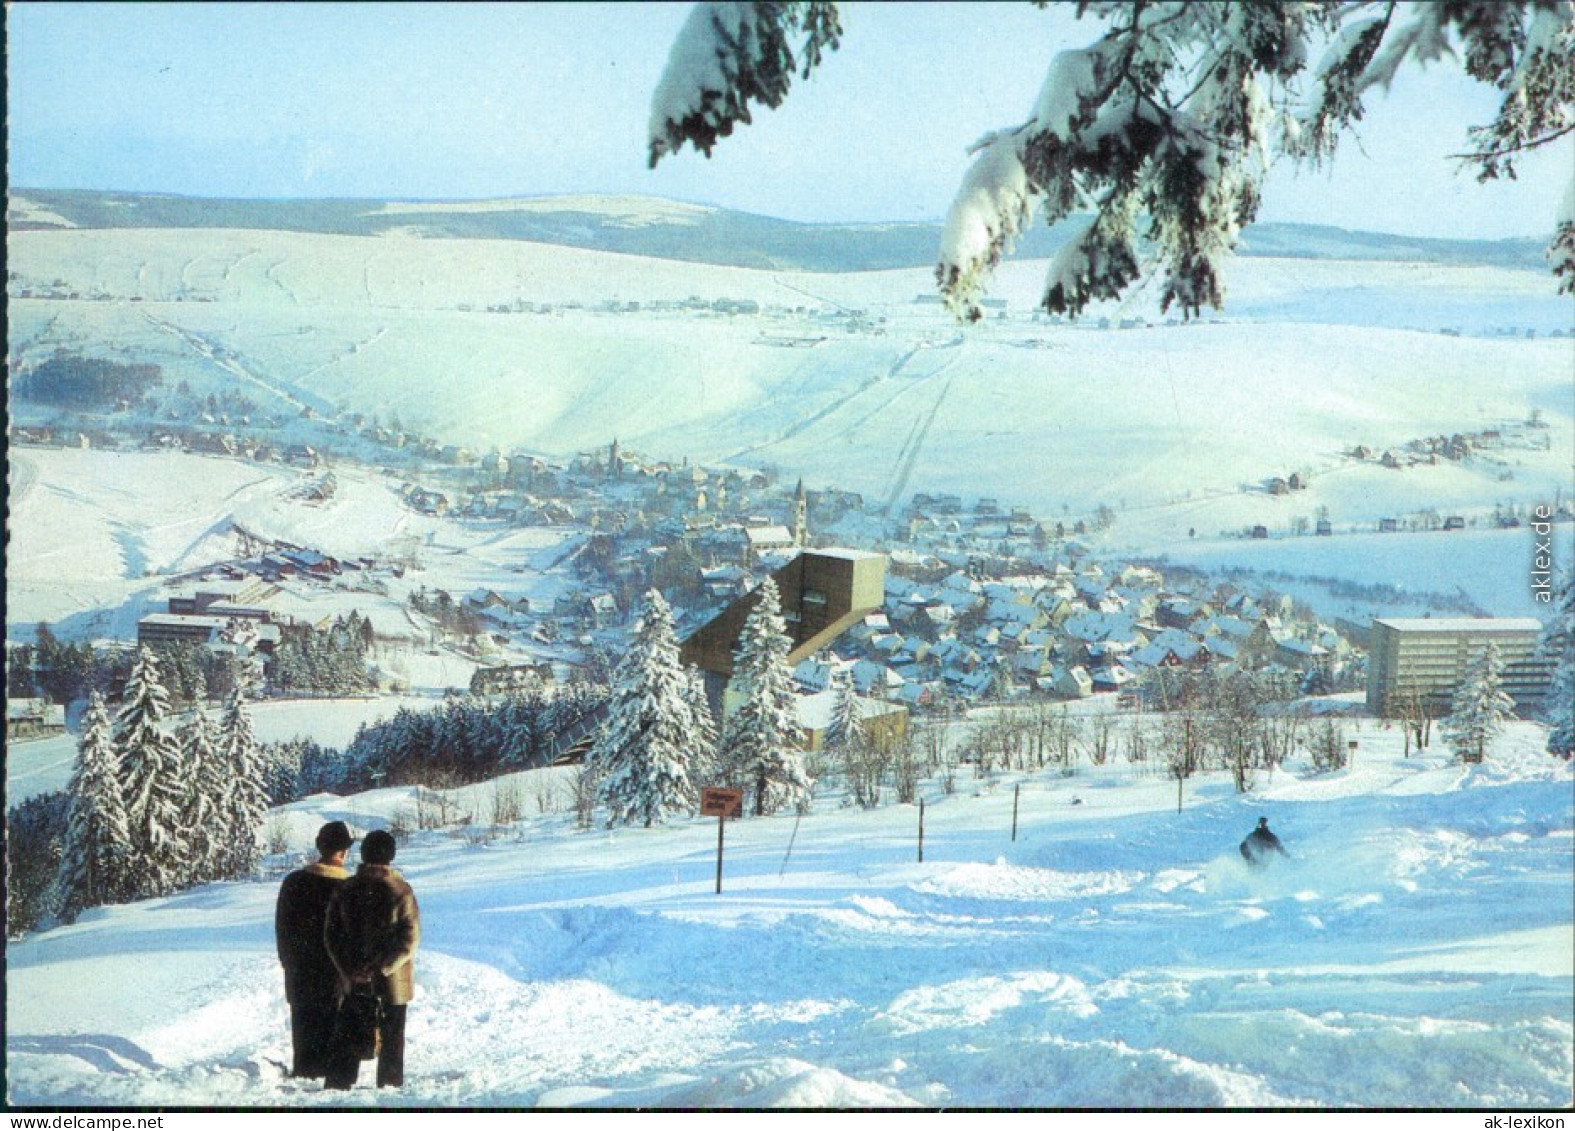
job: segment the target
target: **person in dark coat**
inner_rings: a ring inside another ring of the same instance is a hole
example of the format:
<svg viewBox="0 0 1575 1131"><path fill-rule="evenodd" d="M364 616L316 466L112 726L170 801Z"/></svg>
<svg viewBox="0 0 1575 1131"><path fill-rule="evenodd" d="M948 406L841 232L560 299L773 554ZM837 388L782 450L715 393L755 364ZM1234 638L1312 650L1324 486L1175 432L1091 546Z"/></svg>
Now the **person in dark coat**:
<svg viewBox="0 0 1575 1131"><path fill-rule="evenodd" d="M1260 816L1257 828L1250 833L1240 844L1240 853L1250 866L1258 867L1268 864L1271 854L1277 853L1282 856L1288 856L1280 840L1268 827L1268 819Z"/></svg>
<svg viewBox="0 0 1575 1131"><path fill-rule="evenodd" d="M350 877L343 864L354 839L344 821L334 821L321 826L315 841L320 860L289 874L282 883L277 900L275 922L277 952L284 972L286 997L290 1007L293 1054L291 1076L318 1079L326 1075L330 1040L339 1002L339 977L323 942L327 908L336 889Z"/></svg>
<svg viewBox="0 0 1575 1131"><path fill-rule="evenodd" d="M393 836L381 830L367 834L361 849L362 862L355 875L337 889L328 909L324 939L330 957L339 974L342 994L370 988L382 1005L376 1079L378 1087L401 1087L404 1080L404 1039L406 1010L414 989L413 959L420 937L419 910L411 887L391 865L397 848ZM335 1047L324 1087L350 1088L359 1074L359 1057L351 1050Z"/></svg>

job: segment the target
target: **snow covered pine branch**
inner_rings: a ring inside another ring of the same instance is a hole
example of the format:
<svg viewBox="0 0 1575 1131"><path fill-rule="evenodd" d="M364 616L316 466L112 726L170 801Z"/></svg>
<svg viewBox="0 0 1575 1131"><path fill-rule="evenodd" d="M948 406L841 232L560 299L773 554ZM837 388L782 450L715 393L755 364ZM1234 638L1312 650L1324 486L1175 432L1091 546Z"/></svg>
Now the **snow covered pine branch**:
<svg viewBox="0 0 1575 1131"><path fill-rule="evenodd" d="M802 31L803 78L809 76L827 47L836 49L841 32L836 3L759 0L753 3L705 2L696 5L672 47L667 66L654 95L650 128L650 165L654 168L664 154L677 152L687 140L708 156L719 138L731 134L734 124L751 122L749 104L754 101L775 109L786 97L797 63L789 38Z"/></svg>
<svg viewBox="0 0 1575 1131"><path fill-rule="evenodd" d="M1502 92L1501 108L1492 123L1467 129L1469 148L1459 156L1484 180L1512 176L1519 156L1575 133L1575 0L1446 0L1421 5L1384 0L1285 0L1252 4L1222 4L1196 0L1082 0L1078 13L1104 22L1107 30L1088 47L1056 55L1026 121L983 136L946 221L936 272L940 291L957 317L974 321L994 269L1041 207L1047 224L1082 213L1090 218L1052 262L1042 300L1047 312L1077 314L1092 301L1118 296L1152 267L1164 271L1162 302L1190 316L1223 305L1222 263L1258 210L1261 182L1275 153L1314 165L1333 157L1340 137L1364 116L1364 99L1376 86L1387 88L1404 65L1458 57L1468 75ZM675 43L652 104L650 163L690 142L706 153L748 115L751 102L777 107L788 91L796 63L789 39L801 33L805 78L841 35L834 3L699 3ZM1575 293L1575 188L1556 217L1549 261L1564 293Z"/></svg>

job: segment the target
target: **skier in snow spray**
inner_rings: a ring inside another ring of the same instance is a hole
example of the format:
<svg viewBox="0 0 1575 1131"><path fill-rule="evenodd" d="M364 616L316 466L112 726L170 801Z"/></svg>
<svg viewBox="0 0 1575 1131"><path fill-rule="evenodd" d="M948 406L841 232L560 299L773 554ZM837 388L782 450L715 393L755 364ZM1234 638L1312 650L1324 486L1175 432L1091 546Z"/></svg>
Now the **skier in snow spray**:
<svg viewBox="0 0 1575 1131"><path fill-rule="evenodd" d="M1268 817L1260 817L1257 827L1241 842L1240 852L1245 861L1252 867L1261 867L1269 863L1271 854L1276 853L1282 856L1288 855L1278 837L1268 829Z"/></svg>

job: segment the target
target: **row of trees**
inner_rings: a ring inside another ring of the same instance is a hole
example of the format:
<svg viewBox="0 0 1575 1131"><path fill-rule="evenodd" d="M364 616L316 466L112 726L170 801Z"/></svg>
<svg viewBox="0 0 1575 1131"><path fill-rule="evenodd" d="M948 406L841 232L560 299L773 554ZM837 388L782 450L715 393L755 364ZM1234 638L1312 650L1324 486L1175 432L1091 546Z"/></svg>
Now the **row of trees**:
<svg viewBox="0 0 1575 1131"><path fill-rule="evenodd" d="M346 616L338 618L325 630L293 629L286 631L277 646L272 666L271 684L276 692L302 694L352 695L375 690L376 682L367 665L375 635L370 620L353 610Z"/></svg>
<svg viewBox="0 0 1575 1131"><path fill-rule="evenodd" d="M139 402L151 389L162 384L162 369L155 364L141 363L129 364L91 357L64 350L58 351L19 378L16 391L21 395L42 403L85 409L126 402Z"/></svg>
<svg viewBox="0 0 1575 1131"><path fill-rule="evenodd" d="M760 817L788 807L807 808L813 783L805 766L788 655L791 649L775 583L768 579L762 586L742 631L728 695L733 704L719 735L698 672L682 666L671 609L658 590L647 591L632 646L615 672L608 716L589 756L587 768L610 825L638 823L647 826L697 812L702 784L739 789L746 795L746 810Z"/></svg>
<svg viewBox="0 0 1575 1131"><path fill-rule="evenodd" d="M240 688L234 689L216 727L200 710L176 730L155 655L141 648L133 664L121 708L113 720L101 696L92 693L68 790L64 837L53 905L58 916L68 920L87 907L161 895L199 883L251 874L261 860L260 833L268 805L265 768Z"/></svg>
<svg viewBox="0 0 1575 1131"><path fill-rule="evenodd" d="M460 602L456 602L446 590L438 590L430 593L423 587L411 592L408 598L408 604L413 610L430 618L448 635L469 640L484 633L485 628L478 614Z"/></svg>
<svg viewBox="0 0 1575 1131"><path fill-rule="evenodd" d="M60 640L47 622L40 622L36 628L34 642L7 648L6 689L8 698L39 696L57 704L69 704L86 698L91 690L105 691L113 684L123 680L129 669L129 657L118 651L97 650L88 642L69 643Z"/></svg>
<svg viewBox="0 0 1575 1131"><path fill-rule="evenodd" d="M351 791L379 782L384 784L455 785L479 781L504 773L546 764L558 752L556 737L599 708L606 699L605 689L589 683L572 682L551 693L534 683L495 700L473 696L451 698L435 709L420 711L402 707L389 719L359 729L342 757L326 768L309 759L301 762L302 787Z"/></svg>
<svg viewBox="0 0 1575 1131"><path fill-rule="evenodd" d="M374 691L377 682L368 664L375 636L370 620L353 610L321 631L306 627L288 629L278 644L271 667L271 687L276 693L348 695ZM132 658L125 652L95 650L88 642L62 643L46 623L39 623L34 642L9 650L7 669L7 697L40 695L55 703L68 704L84 699L92 692L104 693L127 677ZM178 706L227 700L242 675L237 657L193 642L163 641L150 645L159 662L162 684L171 703Z"/></svg>

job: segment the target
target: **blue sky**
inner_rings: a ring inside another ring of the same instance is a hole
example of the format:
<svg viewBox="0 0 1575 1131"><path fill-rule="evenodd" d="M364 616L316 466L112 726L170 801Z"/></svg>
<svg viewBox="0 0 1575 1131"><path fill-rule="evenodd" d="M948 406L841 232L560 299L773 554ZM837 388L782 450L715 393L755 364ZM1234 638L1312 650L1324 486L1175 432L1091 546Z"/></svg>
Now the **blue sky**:
<svg viewBox="0 0 1575 1131"><path fill-rule="evenodd" d="M966 146L984 132L1024 119L1053 51L1093 40L1098 28L1061 8L1044 12L1025 4L846 4L844 46L777 111L763 111L706 159L687 150L651 172L645 162L648 103L688 4L64 4L24 3L7 8L10 184L27 187L77 187L252 197L348 196L459 199L575 192L646 193L800 220L933 220L943 216L967 163ZM1391 95L1375 95L1358 139L1348 139L1329 171L1273 172L1260 217L1418 235L1482 238L1546 234L1575 160L1570 143L1523 163L1520 181L1482 186L1447 157L1465 144L1465 126L1491 119L1495 92L1463 78L1452 64L1404 72Z"/></svg>

